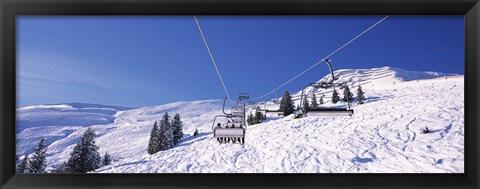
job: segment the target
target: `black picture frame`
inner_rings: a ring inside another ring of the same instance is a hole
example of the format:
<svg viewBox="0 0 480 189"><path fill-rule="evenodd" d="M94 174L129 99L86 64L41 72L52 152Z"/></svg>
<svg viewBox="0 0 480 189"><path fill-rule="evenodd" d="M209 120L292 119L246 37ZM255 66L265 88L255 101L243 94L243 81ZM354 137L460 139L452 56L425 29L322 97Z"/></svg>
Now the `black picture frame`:
<svg viewBox="0 0 480 189"><path fill-rule="evenodd" d="M480 5L478 0L284 0L206 0L202 1L190 0L106 0L102 1L84 0L0 0L0 50L1 63L0 68L0 138L0 188L132 188L463 188L479 188L479 116L478 108L480 104L478 92L479 77L480 31ZM16 83L15 60L16 56L15 35L15 16L20 15L286 15L465 15L465 174L459 174L15 174L15 133Z"/></svg>

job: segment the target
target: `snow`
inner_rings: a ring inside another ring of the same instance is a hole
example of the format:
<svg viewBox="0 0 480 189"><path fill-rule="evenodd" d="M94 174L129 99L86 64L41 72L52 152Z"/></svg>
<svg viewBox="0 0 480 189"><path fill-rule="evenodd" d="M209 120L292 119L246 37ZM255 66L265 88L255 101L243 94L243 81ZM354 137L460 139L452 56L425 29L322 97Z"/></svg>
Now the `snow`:
<svg viewBox="0 0 480 189"><path fill-rule="evenodd" d="M286 117L280 116L270 117L263 123L247 127L245 145L235 144L219 144L212 136L211 124L215 115L221 114L223 100L208 100L172 103L158 106L135 108L112 108L111 112L95 113L97 117L112 116L109 122L93 121L90 126L85 121L65 118L64 110L75 115L88 117L91 112L83 109L90 108L96 111L104 107L100 105L93 105L81 107L64 104L22 108L16 109L29 116L18 116L19 123L46 123L42 125L27 125L17 135L17 156L30 152L42 136L46 136L48 147L47 158L50 169L67 160L75 144L87 128L92 128L97 134L96 142L99 146L101 156L106 152L112 155L113 164L97 169L98 173L347 173L464 173L464 81L462 76L443 78L446 74L431 72L413 72L390 67L337 71L341 82L361 83L367 99L365 105L352 104L355 111L352 117L310 117L294 119L292 115ZM147 154L148 139L154 122L160 120L164 112L168 112L172 118L175 113L180 113L184 126L184 139L173 148L151 155ZM420 129L426 126L433 132L423 135ZM200 131L198 136L191 136L196 128ZM355 94L356 88L350 87Z"/></svg>
<svg viewBox="0 0 480 189"><path fill-rule="evenodd" d="M118 111L132 109L127 107L94 104L78 103L70 103L68 104L42 105L22 107L17 109L17 125L16 129L17 133L21 132L25 129L33 127L50 126L88 126L111 123L115 119L114 114L118 112Z"/></svg>
<svg viewBox="0 0 480 189"><path fill-rule="evenodd" d="M457 74L449 74L429 71L425 72L413 71L408 71L403 69L386 66L381 68L361 69L343 69L334 71L334 75L339 78L333 83L340 84L346 84L350 87L352 92L355 94L356 88L353 90L352 86L356 86L360 85L363 87L382 88L384 86L389 86L393 84L398 84L403 82L437 78L447 76L457 76ZM324 100L328 101L330 100L333 89L319 89L315 94L317 95L317 99L324 94L328 94ZM299 91L299 92L292 94L292 99L299 102L301 93L303 91ZM326 76L316 82L326 82L331 81L331 74L327 74ZM313 91L313 87L306 87L304 93L310 95L311 95ZM343 91L337 90L338 94L343 94Z"/></svg>

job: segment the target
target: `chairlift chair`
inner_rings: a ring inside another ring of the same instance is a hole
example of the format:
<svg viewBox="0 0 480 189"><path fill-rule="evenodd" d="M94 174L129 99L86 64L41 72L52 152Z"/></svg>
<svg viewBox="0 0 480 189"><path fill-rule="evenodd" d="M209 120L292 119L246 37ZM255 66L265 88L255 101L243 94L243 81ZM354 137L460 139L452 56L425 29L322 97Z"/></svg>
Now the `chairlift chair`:
<svg viewBox="0 0 480 189"><path fill-rule="evenodd" d="M266 110L265 112L265 116L268 117L273 116L271 115L275 115L278 116L283 115L283 111L277 110Z"/></svg>
<svg viewBox="0 0 480 189"><path fill-rule="evenodd" d="M273 115L283 115L283 111L281 111L278 109L271 109L270 106L267 108L267 103L270 101L266 101L261 103L265 103L265 109L261 109L257 110L257 112L261 112L265 117L269 117ZM277 97L278 98L271 100L275 105L279 105L280 101L279 103L280 96L279 98L278 90L276 91Z"/></svg>
<svg viewBox="0 0 480 189"><path fill-rule="evenodd" d="M319 116L349 116L353 115L354 111L353 109L341 108L318 108L316 109L309 109L305 110L306 114L306 117Z"/></svg>
<svg viewBox="0 0 480 189"><path fill-rule="evenodd" d="M249 99L248 96L241 96L237 99L237 105L233 108L232 113L229 114L225 113L225 103L227 98L224 99L223 107L222 112L223 110L224 115L219 115L215 116L212 126L213 133L213 137L217 139L217 141L221 143L234 142L239 142L240 144L244 144L245 140L246 127L245 122L246 124L245 117L245 101ZM222 120L218 118L225 118Z"/></svg>

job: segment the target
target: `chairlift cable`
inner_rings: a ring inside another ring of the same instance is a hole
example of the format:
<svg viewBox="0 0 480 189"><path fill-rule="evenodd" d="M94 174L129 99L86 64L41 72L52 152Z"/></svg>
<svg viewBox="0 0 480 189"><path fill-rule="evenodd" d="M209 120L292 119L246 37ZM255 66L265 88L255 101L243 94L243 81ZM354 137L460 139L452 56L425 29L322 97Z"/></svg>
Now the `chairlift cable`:
<svg viewBox="0 0 480 189"><path fill-rule="evenodd" d="M201 35L205 45L207 49L211 59L213 63L217 73L222 85L226 95L228 99L231 99L228 92L225 84L221 75L219 71L218 66L213 56L206 39L203 32L202 28L196 16L194 16L196 23Z"/></svg>

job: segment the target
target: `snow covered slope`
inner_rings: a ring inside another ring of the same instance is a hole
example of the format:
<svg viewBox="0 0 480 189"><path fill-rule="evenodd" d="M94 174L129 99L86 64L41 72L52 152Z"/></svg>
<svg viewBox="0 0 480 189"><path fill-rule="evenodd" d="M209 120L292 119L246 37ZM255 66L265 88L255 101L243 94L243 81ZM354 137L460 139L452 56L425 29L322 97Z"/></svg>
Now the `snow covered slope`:
<svg viewBox="0 0 480 189"><path fill-rule="evenodd" d="M386 66L385 67L368 69L343 69L334 71L334 75L338 77L338 80L334 83L346 83L350 85L359 84L363 85L370 84L376 84L380 85L385 84L391 84L394 82L400 82L416 80L427 79L431 79L446 76L457 75L455 74L448 74L437 72L432 72L428 71L426 72L412 71L408 71L403 69ZM332 77L329 74L318 81L330 81Z"/></svg>
<svg viewBox="0 0 480 189"><path fill-rule="evenodd" d="M351 88L354 86L356 87L360 85L363 87L380 88L386 85L387 86L408 81L420 80L437 78L447 76L456 76L456 74L449 74L437 72L430 72L408 71L403 69L386 66L381 68L361 69L343 69L334 71L334 74L338 79L333 82L339 84L346 85ZM321 96L323 94L331 94L333 89L319 89L314 93L318 96ZM331 81L332 77L331 74L327 74L326 76L321 79L316 82L318 83ZM294 100L299 100L302 91L293 94L292 96ZM311 94L314 90L313 87L307 87L304 92L307 94Z"/></svg>
<svg viewBox="0 0 480 189"><path fill-rule="evenodd" d="M78 130L82 130L88 126L99 125L113 123L115 119L115 114L119 111L127 110L132 108L117 106L95 104L77 103L70 103L66 104L62 104L42 105L22 107L16 110L17 121L16 125L17 141L17 155L28 153L32 152L34 147L40 140L41 137L45 137L47 144L51 144L58 140L67 136Z"/></svg>
<svg viewBox="0 0 480 189"><path fill-rule="evenodd" d="M367 97L367 104L354 106L355 114L351 117L308 117L294 120L291 116L269 118L264 123L247 127L246 145L232 144L220 144L212 138L211 123L214 116L221 113L222 100L214 100L179 102L164 105L131 109L123 109L113 114L113 121L91 125L71 124L55 124L55 117L44 120L51 124L35 127L31 125L17 134L18 139L17 156L30 151L33 146L27 147L26 143L38 143L39 137L47 135L49 169L67 160L73 146L87 127L91 127L97 134L97 141L101 154L107 152L113 155L114 161L112 165L100 168L97 172L135 173L162 172L262 172L332 172L336 173L355 172L399 172L403 173L420 172L449 172L462 173L464 165L464 82L461 76L433 79L443 75L436 73L416 73L388 67L365 70L339 71L340 81L350 81L361 82ZM153 122L160 119L163 113L168 111L172 115L180 112L184 125L185 139L174 148L151 155L147 154L146 149ZM18 116L19 121L36 121L33 113L30 117ZM420 128L429 126L432 133L421 135ZM195 128L199 128L199 135L195 137L191 136ZM42 112L41 106L26 108ZM380 77L374 77L383 71L390 74ZM392 80L399 81L393 84Z"/></svg>
<svg viewBox="0 0 480 189"><path fill-rule="evenodd" d="M69 104L48 105L30 106L17 109L17 123L21 129L17 132L17 156L22 158L25 153L31 153L41 137L45 137L48 145L47 160L50 165L48 169L54 167L67 160L74 146L88 127L92 128L97 135L96 141L100 148L100 154L107 152L112 155L114 160L146 153L146 146L154 121L160 120L162 116L165 112L169 112L172 118L175 113L179 113L182 117L184 125L184 133L193 133L196 127L201 132L206 132L211 128L203 124L209 124L215 115L221 114L221 110L223 101L219 100L204 100L206 101L178 102L158 106L146 107L132 109L130 108L118 107L114 110L107 111L103 109L109 106L101 105L82 104L82 108ZM82 115L90 119L86 121L81 119ZM38 120L39 125L34 124L39 117L43 119ZM42 125L42 123L50 123L50 125ZM93 116L90 112L96 112ZM106 117L111 119L102 119ZM72 110L76 107L76 111ZM73 115L77 117L69 117Z"/></svg>
<svg viewBox="0 0 480 189"><path fill-rule="evenodd" d="M42 105L22 107L17 109L17 133L31 127L52 126L89 126L99 124L105 124L113 122L115 113L122 110L127 110L132 108L117 106L95 104L75 103L70 103L66 104Z"/></svg>

